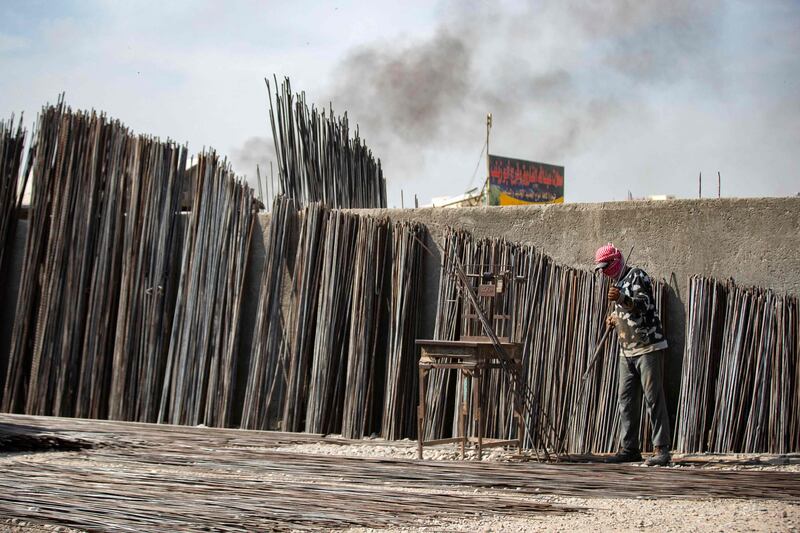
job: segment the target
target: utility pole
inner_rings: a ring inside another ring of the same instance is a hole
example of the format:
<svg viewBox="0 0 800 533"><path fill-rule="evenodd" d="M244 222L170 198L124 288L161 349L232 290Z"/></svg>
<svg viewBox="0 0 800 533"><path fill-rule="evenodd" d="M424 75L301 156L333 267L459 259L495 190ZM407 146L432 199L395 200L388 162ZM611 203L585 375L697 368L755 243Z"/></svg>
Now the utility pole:
<svg viewBox="0 0 800 533"><path fill-rule="evenodd" d="M718 199L721 198L721 175L719 170L718 173Z"/></svg>
<svg viewBox="0 0 800 533"><path fill-rule="evenodd" d="M266 205L264 200L263 189L262 185L259 165L257 163L256 167L257 177L257 182L259 194L258 200L261 202L263 208Z"/></svg>
<svg viewBox="0 0 800 533"><path fill-rule="evenodd" d="M271 186L271 195L269 199L269 203L270 207L269 210L271 210L272 204L275 196L277 196L275 189L274 171L273 167L273 163L270 159L270 184L268 187L268 192ZM269 197L269 191L268 194Z"/></svg>
<svg viewBox="0 0 800 533"><path fill-rule="evenodd" d="M698 192L698 198L702 198L702 172L699 173Z"/></svg>
<svg viewBox="0 0 800 533"><path fill-rule="evenodd" d="M492 114L488 112L486 119L486 152L487 170L487 174L485 190L485 198L486 196L485 205L489 206L490 201L490 174L491 170L490 163L490 157L489 142L490 132L492 125Z"/></svg>

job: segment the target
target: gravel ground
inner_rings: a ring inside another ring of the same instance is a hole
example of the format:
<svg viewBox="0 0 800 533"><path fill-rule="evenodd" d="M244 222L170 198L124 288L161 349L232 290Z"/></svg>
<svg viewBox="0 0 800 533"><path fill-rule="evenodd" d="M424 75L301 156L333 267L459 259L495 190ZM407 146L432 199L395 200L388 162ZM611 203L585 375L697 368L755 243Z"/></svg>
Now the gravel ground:
<svg viewBox="0 0 800 533"><path fill-rule="evenodd" d="M554 531L575 532L615 531L712 532L775 531L800 532L800 505L763 500L691 499L646 499L644 494L642 499L560 497L543 495L534 499L545 502L586 508L586 513L529 518L505 518L487 517L452 520L439 520L416 527L381 530L389 532L472 532L476 531L501 532ZM363 444L347 445L319 443L284 446L278 449L286 452L366 457L417 458L416 441L389 442L371 438ZM668 468L696 468L726 470L768 470L800 472L800 464L737 464L753 458L746 456L736 456L727 461L705 465L673 465ZM424 456L425 460L460 460L460 448L456 445L425 447ZM483 461L511 461L513 453L499 449L491 449L484 452ZM380 530L355 528L346 530L351 533L366 533ZM467 459L475 459L475 453L468 450Z"/></svg>
<svg viewBox="0 0 800 533"><path fill-rule="evenodd" d="M710 500L667 500L593 499L542 496L541 501L589 508L586 512L567 515L526 518L469 518L454 520L442 520L411 528L383 529L387 533L402 532L443 532L447 531L470 532L480 531L503 532L553 531L564 532L629 531L692 532L797 531L800 527L800 505L755 500L743 501L708 499ZM346 531L350 533L365 533L379 530L353 528Z"/></svg>
<svg viewBox="0 0 800 533"><path fill-rule="evenodd" d="M543 495L534 499L544 502L586 508L586 513L529 518L486 517L428 522L418 527L377 530L358 528L348 529L348 533L364 533L376 531L397 532L476 532L519 532L542 531L579 532L612 531L717 532L772 531L800 532L800 505L761 500L691 499L645 499L640 499L559 497ZM368 457L417 458L416 441L389 442L374 438L363 444L347 445L320 443L291 445L277 448L283 452ZM800 464L776 465L765 464L749 465L730 462L702 466L686 465L673 465L668 468L695 468L729 470L770 470L800 472ZM424 456L425 460L460 460L460 448L456 445L425 447ZM500 449L489 449L483 455L483 461L511 461L513 453ZM475 451L467 451L467 459L475 459ZM736 456L734 460L745 461L747 456Z"/></svg>
<svg viewBox="0 0 800 533"><path fill-rule="evenodd" d="M283 452L341 456L413 459L417 459L417 442L406 439L401 441L386 441L382 439L365 439L363 444L309 443L286 445L270 449ZM793 457L790 464L769 464L766 460L758 464L744 464L748 461L752 461L754 457L746 455L737 455L709 464L699 464L702 457L695 454L690 456L675 454L674 459L678 461L697 461L697 464L672 464L667 468L698 468L720 470L766 470L800 472L800 456ZM453 444L424 447L424 460L448 461L461 459L460 446ZM482 461L491 461L510 462L520 459L515 457L515 452L497 448L484 450ZM477 457L474 450L467 449L465 456L467 460L473 460ZM531 455L529 460L536 460Z"/></svg>
<svg viewBox="0 0 800 533"><path fill-rule="evenodd" d="M62 526L43 524L36 524L18 519L0 519L0 533L82 533L82 531Z"/></svg>
<svg viewBox="0 0 800 533"><path fill-rule="evenodd" d="M314 443L287 445L271 449L278 451L325 455L353 456L358 457L381 457L411 459L416 459L418 451L416 441L411 441L407 439L400 441L385 441L381 439L367 439L364 444L342 444ZM423 457L427 460L460 460L460 448L456 445L442 445L433 447L425 447ZM502 449L486 449L483 454L483 461L510 461L512 454ZM476 454L473 450L467 450L465 457L470 460L475 460Z"/></svg>

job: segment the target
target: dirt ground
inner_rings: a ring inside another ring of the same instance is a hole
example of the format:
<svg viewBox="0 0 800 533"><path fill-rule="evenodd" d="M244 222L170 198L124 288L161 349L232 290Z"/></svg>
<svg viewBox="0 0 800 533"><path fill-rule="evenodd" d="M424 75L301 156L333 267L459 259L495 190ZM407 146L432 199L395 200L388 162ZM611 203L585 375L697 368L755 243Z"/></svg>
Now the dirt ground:
<svg viewBox="0 0 800 533"><path fill-rule="evenodd" d="M543 495L519 495L538 502L582 508L582 512L559 515L548 514L520 517L474 516L455 519L424 521L415 526L380 529L351 528L345 531L352 533L363 533L377 531L397 532L482 531L508 532L547 531L687 531L710 532L750 531L782 531L797 532L800 528L800 504L758 499L746 500L712 499L648 499L647 493L638 498L584 498ZM378 439L357 444L306 443L280 446L271 450L316 455L334 455L362 457L416 458L416 442L404 441L389 443ZM797 472L800 484L800 464L742 464L747 457L737 457L720 464L700 466L681 465L668 468L707 468L733 470L753 469ZM72 532L76 530L58 526L44 525L6 518L0 522L0 530L17 533ZM455 444L425 449L425 459L439 461L456 460L460 458L460 450ZM68 452L35 453L35 461L47 463L70 462L73 455ZM484 455L484 461L513 461L511 452L494 450ZM30 454L6 454L0 461L0 470L3 463Z"/></svg>

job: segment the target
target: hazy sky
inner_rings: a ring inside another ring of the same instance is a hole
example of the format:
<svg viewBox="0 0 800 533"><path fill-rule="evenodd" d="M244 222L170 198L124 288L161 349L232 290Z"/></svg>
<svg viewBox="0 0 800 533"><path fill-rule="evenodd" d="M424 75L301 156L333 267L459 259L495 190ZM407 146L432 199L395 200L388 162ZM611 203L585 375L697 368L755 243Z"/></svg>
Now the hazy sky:
<svg viewBox="0 0 800 533"><path fill-rule="evenodd" d="M71 107L103 110L135 130L187 143L194 153L208 145L229 156L238 173L254 176L256 162L265 163L274 156L268 120L265 75L290 76L294 89L306 91L308 100L349 114L376 155L382 159L389 186L389 205L399 205L400 189L425 203L433 196L458 194L484 180L486 162L477 163L484 141L486 112L494 113L491 153L565 165L566 202L601 201L654 194L697 197L697 172L704 174L704 196L716 195L715 173L721 170L724 196L780 196L800 193L800 1L643 1L403 2L85 1L3 0L0 11L0 116L24 111L30 126L38 109L64 91Z"/></svg>

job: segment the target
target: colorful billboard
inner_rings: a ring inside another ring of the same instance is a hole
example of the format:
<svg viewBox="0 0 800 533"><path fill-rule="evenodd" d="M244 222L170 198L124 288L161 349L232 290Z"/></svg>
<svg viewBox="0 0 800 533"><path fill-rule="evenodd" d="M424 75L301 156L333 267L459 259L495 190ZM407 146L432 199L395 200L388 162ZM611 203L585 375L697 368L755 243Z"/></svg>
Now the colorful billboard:
<svg viewBox="0 0 800 533"><path fill-rule="evenodd" d="M564 167L498 156L489 155L490 178L489 183L489 205L507 205L557 203L564 203Z"/></svg>

